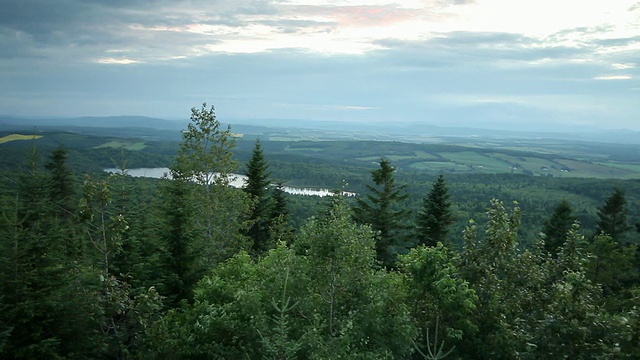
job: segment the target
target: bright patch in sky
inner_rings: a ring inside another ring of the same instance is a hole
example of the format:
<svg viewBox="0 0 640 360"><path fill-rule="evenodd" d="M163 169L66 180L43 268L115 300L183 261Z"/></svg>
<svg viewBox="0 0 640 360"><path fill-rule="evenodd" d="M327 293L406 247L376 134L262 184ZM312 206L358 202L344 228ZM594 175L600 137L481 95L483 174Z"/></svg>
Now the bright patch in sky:
<svg viewBox="0 0 640 360"><path fill-rule="evenodd" d="M632 79L632 77L628 75L610 75L608 76L599 76L594 78L594 79L599 80L627 80Z"/></svg>
<svg viewBox="0 0 640 360"><path fill-rule="evenodd" d="M97 63L104 64L117 64L121 65L136 64L141 62L139 61L126 58L101 58L96 60Z"/></svg>

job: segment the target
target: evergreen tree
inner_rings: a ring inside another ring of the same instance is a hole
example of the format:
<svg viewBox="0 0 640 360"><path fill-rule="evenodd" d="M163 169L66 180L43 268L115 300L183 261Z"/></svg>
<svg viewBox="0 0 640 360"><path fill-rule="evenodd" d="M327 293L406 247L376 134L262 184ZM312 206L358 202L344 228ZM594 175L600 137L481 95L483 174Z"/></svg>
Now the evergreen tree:
<svg viewBox="0 0 640 360"><path fill-rule="evenodd" d="M424 199L422 209L418 216L417 227L417 236L419 243L429 246L435 246L438 242L445 244L450 225L455 221L450 209L451 203L449 200L450 196L445 182L444 175L440 174L436 182L434 182L431 190L426 198Z"/></svg>
<svg viewBox="0 0 640 360"><path fill-rule="evenodd" d="M42 219L46 213L51 212L51 206L49 206L48 181L46 174L41 171L41 154L33 144L26 155L25 164L26 169L19 174L19 185L18 189L19 205L19 216L24 218L24 225L27 227L38 219Z"/></svg>
<svg viewBox="0 0 640 360"><path fill-rule="evenodd" d="M623 240L623 235L631 228L627 223L627 215L626 200L624 192L619 188L615 188L613 193L607 198L603 206L598 208L597 234L604 233L610 236L613 240L622 244Z"/></svg>
<svg viewBox="0 0 640 360"><path fill-rule="evenodd" d="M269 220L269 205L268 189L270 185L270 173L268 169L269 166L264 157L260 142L257 139L250 159L246 166L246 170L245 174L247 178L244 190L250 198L252 205L249 219L252 223L247 231L247 235L253 240L252 249L254 254L260 254L266 251L270 247L268 246L270 218Z"/></svg>
<svg viewBox="0 0 640 360"><path fill-rule="evenodd" d="M283 181L279 181L273 188L272 193L272 205L269 218L273 220L280 218L284 218L285 222L289 222L290 218L290 213L287 200L285 196L284 185Z"/></svg>
<svg viewBox="0 0 640 360"><path fill-rule="evenodd" d="M6 324L10 329L4 350L0 354L1 358L46 358L87 357L95 346L92 330L94 315L90 310L92 301L90 297L77 296L79 266L70 264L80 264L84 259L69 257L64 245L67 235L74 232L63 232L61 215L49 199L50 180L42 170L37 149L33 146L26 159L28 171L20 176L19 186L12 209L4 208L0 218L0 306L0 324Z"/></svg>
<svg viewBox="0 0 640 360"><path fill-rule="evenodd" d="M58 209L62 217L66 218L70 216L74 207L72 204L74 192L72 172L66 164L68 153L67 149L61 146L53 151L50 156L49 161L44 165L49 172L50 181L49 186L49 199Z"/></svg>
<svg viewBox="0 0 640 360"><path fill-rule="evenodd" d="M566 199L562 199L556 206L553 213L549 219L545 222L543 232L545 236L544 240L545 250L551 254L555 258L559 250L562 246L566 238L567 233L572 227L576 220L576 219L572 214L572 208L570 204Z"/></svg>
<svg viewBox="0 0 640 360"><path fill-rule="evenodd" d="M291 223L291 217L287 200L285 196L283 181L282 183L281 181L276 183L272 190L271 200L272 200L269 218L269 225L270 243L276 244L281 241L288 243L294 239L294 229Z"/></svg>
<svg viewBox="0 0 640 360"><path fill-rule="evenodd" d="M589 262L586 267L586 276L595 284L599 284L603 290L603 295L607 297L623 295L622 291L625 285L636 283L634 280L633 264L635 253L635 247L626 246L622 247L608 235L597 234L589 244L586 249L590 256Z"/></svg>
<svg viewBox="0 0 640 360"><path fill-rule="evenodd" d="M395 265L397 253L403 252L404 242L404 231L408 228L404 223L409 212L400 208L401 202L407 198L409 194L404 194L405 186L396 186L393 174L395 170L387 160L381 159L379 163L380 168L370 172L375 186L367 185L369 192L364 198L357 198L354 210L357 221L363 224L370 224L373 230L377 232L376 245L377 258L384 266L391 267Z"/></svg>
<svg viewBox="0 0 640 360"><path fill-rule="evenodd" d="M194 228L195 214L195 208L192 195L192 187L184 173L183 174L175 163L171 171L171 180L166 179L160 190L160 197L158 218L159 222L158 228L159 232L158 237L165 250L161 259L164 276L162 293L173 307L183 300L189 300L192 296L192 289L198 278L205 271L198 267L196 260L198 235Z"/></svg>

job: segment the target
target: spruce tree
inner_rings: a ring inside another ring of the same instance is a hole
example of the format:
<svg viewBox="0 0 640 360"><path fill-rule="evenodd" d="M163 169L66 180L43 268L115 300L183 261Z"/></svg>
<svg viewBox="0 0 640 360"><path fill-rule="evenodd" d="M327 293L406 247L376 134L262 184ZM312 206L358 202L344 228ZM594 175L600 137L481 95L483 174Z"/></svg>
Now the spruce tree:
<svg viewBox="0 0 640 360"><path fill-rule="evenodd" d="M271 244L276 244L281 241L288 242L293 241L294 229L291 223L291 217L284 191L284 185L282 181L278 181L272 189L271 200L271 205L269 217L269 240Z"/></svg>
<svg viewBox="0 0 640 360"><path fill-rule="evenodd" d="M572 225L576 222L576 218L572 214L572 208L567 199L562 199L555 207L552 215L544 224L543 234L545 234L544 243L545 250L551 254L555 258L566 239L567 234L570 229L572 229Z"/></svg>
<svg viewBox="0 0 640 360"><path fill-rule="evenodd" d="M264 252L269 248L268 244L270 219L269 218L269 201L268 190L270 183L270 173L268 169L269 166L264 157L260 142L257 139L250 159L246 166L246 170L245 174L247 178L244 190L250 198L252 205L249 218L251 225L247 231L247 235L253 240L252 249L254 254L260 254Z"/></svg>
<svg viewBox="0 0 640 360"><path fill-rule="evenodd" d="M450 196L445 182L444 175L440 174L426 198L424 199L422 209L418 216L417 226L417 236L419 243L428 246L436 246L438 242L446 245L446 238L449 231L449 226L455 221L450 209L451 203L449 200Z"/></svg>
<svg viewBox="0 0 640 360"><path fill-rule="evenodd" d="M279 218L284 218L288 223L290 216L290 212L288 208L288 204L285 195L284 184L281 180L274 185L272 192L272 204L270 214L270 219L273 221Z"/></svg>
<svg viewBox="0 0 640 360"><path fill-rule="evenodd" d="M67 164L68 151L62 146L52 151L49 160L44 166L49 172L49 199L57 208L62 217L66 218L70 216L74 207L73 202L74 189L73 184L73 178L72 173Z"/></svg>
<svg viewBox="0 0 640 360"><path fill-rule="evenodd" d="M598 208L597 234L604 233L610 236L614 240L622 244L622 237L624 233L631 229L627 222L627 215L626 200L624 192L619 188L615 188L613 193L607 198L603 206Z"/></svg>
<svg viewBox="0 0 640 360"><path fill-rule="evenodd" d="M407 198L408 194L403 193L406 187L396 185L393 173L395 169L387 160L381 159L379 164L381 168L371 171L372 179L376 186L366 185L370 193L361 198L357 198L354 210L357 221L363 224L370 224L373 230L377 232L376 245L377 258L384 266L393 267L396 261L396 255L404 250L404 233L407 228L404 222L408 215L408 211L401 209L401 202Z"/></svg>
<svg viewBox="0 0 640 360"><path fill-rule="evenodd" d="M74 231L63 231L73 223L64 224L57 207L51 201L51 180L41 168L39 153L35 145L27 155L26 164L28 169L26 173L21 174L15 201L0 214L0 295L1 301L0 324L4 324L11 329L0 358L84 358L89 356L89 346L95 349L92 331L87 331L93 324L93 313L88 309L93 299L77 295L80 266L72 264L81 263L84 259L70 257L65 248L65 241Z"/></svg>

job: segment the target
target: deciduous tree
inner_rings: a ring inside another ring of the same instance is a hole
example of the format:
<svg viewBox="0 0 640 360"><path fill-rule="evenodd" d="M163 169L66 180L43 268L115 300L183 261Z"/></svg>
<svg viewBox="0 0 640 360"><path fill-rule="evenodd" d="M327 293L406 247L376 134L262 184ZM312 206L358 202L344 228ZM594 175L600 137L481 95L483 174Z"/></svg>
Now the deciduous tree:
<svg viewBox="0 0 640 360"><path fill-rule="evenodd" d="M205 268L211 268L216 264L228 258L247 246L247 238L242 235L245 228L248 211L248 202L244 193L229 186L234 173L237 169L237 162L233 159L234 138L229 126L224 131L216 116L214 107L208 108L204 103L201 109L192 108L189 126L182 134L183 139L173 168L179 167L181 176L197 185L193 190L193 203L196 207L194 216L196 230L201 233L202 242L197 245L198 260Z"/></svg>

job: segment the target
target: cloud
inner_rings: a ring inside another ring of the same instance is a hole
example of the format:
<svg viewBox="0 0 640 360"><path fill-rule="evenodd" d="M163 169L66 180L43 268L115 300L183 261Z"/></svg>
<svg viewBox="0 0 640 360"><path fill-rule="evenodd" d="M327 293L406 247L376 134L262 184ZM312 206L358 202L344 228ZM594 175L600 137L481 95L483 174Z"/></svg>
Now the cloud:
<svg viewBox="0 0 640 360"><path fill-rule="evenodd" d="M400 8L396 5L385 5L369 6L361 5L359 6L297 6L287 10L285 13L302 14L306 16L316 16L320 18L332 19L336 21L338 25L347 26L369 27L384 26L415 18L415 10L411 9Z"/></svg>
<svg viewBox="0 0 640 360"><path fill-rule="evenodd" d="M319 111L368 111L376 108L371 106L347 105L341 105L319 104L303 104L281 103L276 103L275 106L301 109Z"/></svg>
<svg viewBox="0 0 640 360"><path fill-rule="evenodd" d="M616 63L612 64L612 67L616 69L624 70L628 69L632 69L636 67L636 64L634 63Z"/></svg>
<svg viewBox="0 0 640 360"><path fill-rule="evenodd" d="M584 4L586 17L580 12L569 18L559 2L543 0L538 2L434 0L263 0L244 1L208 0L4 0L0 18L0 112L89 115L132 114L176 117L205 100L216 104L222 115L234 117L345 119L410 121L415 119L453 122L472 117L487 119L493 116L518 123L551 119L594 117L622 120L635 117L638 87L640 48L636 7L628 0L609 5L612 14L626 13L619 21L612 21L598 11L602 5ZM546 18L528 10L550 15L553 26L546 28ZM531 31L530 25L540 26L540 31Z"/></svg>
<svg viewBox="0 0 640 360"><path fill-rule="evenodd" d="M117 64L122 65L137 64L141 62L139 61L126 58L101 58L96 60L97 63L104 64Z"/></svg>
<svg viewBox="0 0 640 360"><path fill-rule="evenodd" d="M626 75L605 75L603 76L599 76L593 78L596 80L627 80L632 79L632 76Z"/></svg>

